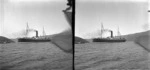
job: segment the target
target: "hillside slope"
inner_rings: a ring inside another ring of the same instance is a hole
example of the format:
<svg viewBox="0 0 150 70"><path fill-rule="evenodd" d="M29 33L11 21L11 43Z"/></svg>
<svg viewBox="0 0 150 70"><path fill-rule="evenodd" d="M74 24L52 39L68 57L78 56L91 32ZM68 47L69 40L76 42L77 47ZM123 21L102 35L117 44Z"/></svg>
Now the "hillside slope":
<svg viewBox="0 0 150 70"><path fill-rule="evenodd" d="M88 43L88 41L86 41L86 40L79 37L75 36L75 41L74 42L75 44L80 43Z"/></svg>
<svg viewBox="0 0 150 70"><path fill-rule="evenodd" d="M52 43L54 44L61 49L66 52L72 53L73 52L72 41L72 31L70 30L66 31L65 31L58 34L55 34L51 39Z"/></svg>
<svg viewBox="0 0 150 70"><path fill-rule="evenodd" d="M14 41L5 37L1 36L0 37L0 44L9 43L13 43Z"/></svg>
<svg viewBox="0 0 150 70"><path fill-rule="evenodd" d="M126 39L128 40L126 41L134 41L139 37L143 36L150 35L150 30L148 31L142 32L133 34L125 35L121 36Z"/></svg>
<svg viewBox="0 0 150 70"><path fill-rule="evenodd" d="M150 52L150 30L148 31L143 32L132 34L121 36L124 38L128 41L134 41L135 42L146 50Z"/></svg>
<svg viewBox="0 0 150 70"><path fill-rule="evenodd" d="M150 52L150 35L142 35L144 36L139 36L135 41L135 42L146 50Z"/></svg>

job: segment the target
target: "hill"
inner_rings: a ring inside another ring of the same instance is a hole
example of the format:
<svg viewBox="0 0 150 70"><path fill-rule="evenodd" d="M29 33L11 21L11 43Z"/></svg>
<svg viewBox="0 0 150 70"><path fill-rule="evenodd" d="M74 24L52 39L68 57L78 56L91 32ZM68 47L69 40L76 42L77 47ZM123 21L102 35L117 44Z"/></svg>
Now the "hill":
<svg viewBox="0 0 150 70"><path fill-rule="evenodd" d="M133 34L125 35L121 36L124 38L128 41L134 41L138 38L142 36L150 35L150 30L148 31L142 32Z"/></svg>
<svg viewBox="0 0 150 70"><path fill-rule="evenodd" d="M134 41L146 50L150 52L150 35L144 35L139 37Z"/></svg>
<svg viewBox="0 0 150 70"><path fill-rule="evenodd" d="M88 43L88 41L79 37L75 36L75 41L74 42L75 44L82 43Z"/></svg>
<svg viewBox="0 0 150 70"><path fill-rule="evenodd" d="M140 45L142 47L146 50L150 52L150 30L148 31L143 32L132 34L121 36L124 38L128 41L133 41Z"/></svg>
<svg viewBox="0 0 150 70"><path fill-rule="evenodd" d="M14 41L5 37L1 36L0 37L0 44L9 43L13 43Z"/></svg>
<svg viewBox="0 0 150 70"><path fill-rule="evenodd" d="M72 48L72 31L71 30L68 30L64 31L60 33L53 35L51 39L52 43L54 44L61 49L66 52L72 53L73 49Z"/></svg>

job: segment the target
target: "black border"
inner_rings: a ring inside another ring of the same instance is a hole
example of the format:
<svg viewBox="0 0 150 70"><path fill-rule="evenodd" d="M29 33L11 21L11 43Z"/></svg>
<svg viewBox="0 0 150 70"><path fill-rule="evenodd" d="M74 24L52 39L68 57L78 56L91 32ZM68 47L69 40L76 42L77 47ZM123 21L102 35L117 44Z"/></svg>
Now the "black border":
<svg viewBox="0 0 150 70"><path fill-rule="evenodd" d="M73 70L75 70L75 62L74 64L75 60L75 56L74 58L75 53L75 49L74 42L75 38L74 40L75 36L74 38L75 34L75 0L72 0L72 43L73 55L73 64L72 62L73 67L72 65Z"/></svg>

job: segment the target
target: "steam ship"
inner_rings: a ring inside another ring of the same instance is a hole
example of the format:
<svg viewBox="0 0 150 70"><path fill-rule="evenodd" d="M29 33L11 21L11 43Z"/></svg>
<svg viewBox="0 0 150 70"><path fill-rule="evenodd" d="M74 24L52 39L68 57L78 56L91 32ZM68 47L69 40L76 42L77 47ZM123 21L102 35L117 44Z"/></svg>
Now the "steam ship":
<svg viewBox="0 0 150 70"><path fill-rule="evenodd" d="M126 40L126 39L121 37L120 35L121 35L119 31L119 27L118 30L118 37L113 37L113 31L108 29L104 29L103 24L101 26L101 37L99 38L95 38L94 37L93 42L125 42ZM111 36L106 38L103 38L102 36L103 32L104 32L107 31L111 33Z"/></svg>
<svg viewBox="0 0 150 70"><path fill-rule="evenodd" d="M43 36L41 37L38 36L38 31L34 29L29 29L28 24L27 22L26 36L27 35L29 31L33 31L37 34L36 35L35 37L26 37L20 38L19 37L18 42L47 42L52 41L48 38L46 38L44 34L45 34L44 27L43 30Z"/></svg>
<svg viewBox="0 0 150 70"><path fill-rule="evenodd" d="M19 37L18 42L49 42L50 40L51 39L41 38L42 39L38 38L20 38Z"/></svg>
<svg viewBox="0 0 150 70"><path fill-rule="evenodd" d="M124 38L95 38L94 37L93 42L125 42L127 40Z"/></svg>

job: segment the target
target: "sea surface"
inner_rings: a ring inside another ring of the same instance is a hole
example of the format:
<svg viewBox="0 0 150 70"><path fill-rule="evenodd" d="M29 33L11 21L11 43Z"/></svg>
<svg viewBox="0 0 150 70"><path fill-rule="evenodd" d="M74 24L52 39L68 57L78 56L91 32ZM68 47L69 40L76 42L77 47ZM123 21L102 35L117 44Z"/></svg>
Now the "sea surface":
<svg viewBox="0 0 150 70"><path fill-rule="evenodd" d="M149 52L144 49L139 45L132 41L126 41L128 42L112 43L93 43L79 44L75 44L75 70L150 70L149 67L150 67L149 62L150 64L149 58L150 60L149 53Z"/></svg>
<svg viewBox="0 0 150 70"><path fill-rule="evenodd" d="M71 53L67 53L63 51L59 48L53 44L49 42L37 43L27 43L23 42L25 43L16 43L4 44L0 44L0 70L72 70L72 55Z"/></svg>

